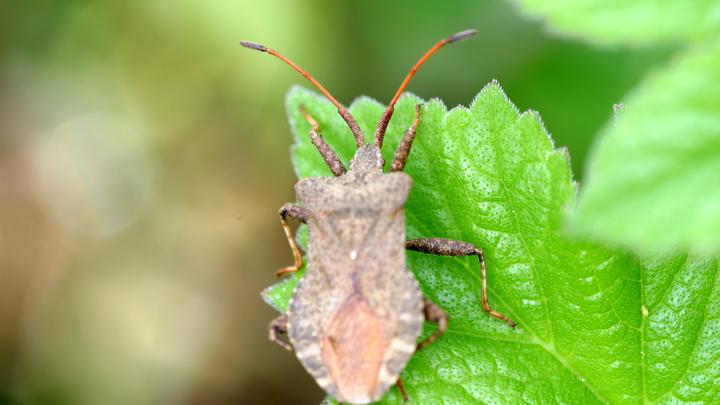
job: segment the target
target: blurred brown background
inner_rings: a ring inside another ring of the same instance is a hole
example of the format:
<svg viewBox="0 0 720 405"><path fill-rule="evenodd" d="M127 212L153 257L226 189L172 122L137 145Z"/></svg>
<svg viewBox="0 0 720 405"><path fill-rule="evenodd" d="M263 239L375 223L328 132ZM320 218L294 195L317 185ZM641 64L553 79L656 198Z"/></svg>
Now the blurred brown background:
<svg viewBox="0 0 720 405"><path fill-rule="evenodd" d="M537 109L559 145L569 146L578 178L591 137L611 115L613 106L636 82L641 74L668 57L668 49L600 49L551 37L536 22L525 20L505 1L294 1L289 0L180 2L138 1L112 2L31 0L0 5L0 403L54 404L315 404L324 396L291 355L266 341L266 324L277 314L262 302L258 292L275 281L274 271L292 260L278 220L277 208L292 199L293 172L289 160L290 134L283 109L285 91L302 78L277 60L238 47L239 39L253 40L279 49L314 74L344 104L363 93L387 103L410 66L436 40L465 28L479 28L480 34L472 40L443 50L422 70L409 89L424 98L440 97L450 106L469 103L484 84L496 77L520 109Z"/></svg>

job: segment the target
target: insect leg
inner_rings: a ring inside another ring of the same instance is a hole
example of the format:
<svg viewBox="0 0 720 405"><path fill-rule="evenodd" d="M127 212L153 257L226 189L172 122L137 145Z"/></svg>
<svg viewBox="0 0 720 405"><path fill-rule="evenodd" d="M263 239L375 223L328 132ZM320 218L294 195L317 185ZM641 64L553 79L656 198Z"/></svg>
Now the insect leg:
<svg viewBox="0 0 720 405"><path fill-rule="evenodd" d="M403 398L404 402L406 402L410 399L409 398L406 391L405 390L401 379L399 377L397 381L396 380L396 385L400 391Z"/></svg>
<svg viewBox="0 0 720 405"><path fill-rule="evenodd" d="M489 306L487 295L487 286L486 267L484 255L482 250L469 243L455 240L436 238L420 238L406 241L406 249L431 254L445 256L463 256L474 255L478 257L480 263L481 277L481 287L482 307L487 313L496 318L504 321L513 328L517 325L505 315L494 310Z"/></svg>
<svg viewBox="0 0 720 405"><path fill-rule="evenodd" d="M391 166L391 171L395 172L398 171L403 171L413 143L420 120L420 116L421 104L416 105L415 118L402 139L395 152Z"/></svg>
<svg viewBox="0 0 720 405"><path fill-rule="evenodd" d="M437 324L437 329L429 336L417 345L416 351L418 351L433 343L444 334L447 329L448 317L446 313L437 305L427 298L423 298L424 310L423 308L424 315L426 320ZM402 395L405 403L409 400L407 393L404 388L402 381L399 377L396 384Z"/></svg>
<svg viewBox="0 0 720 405"><path fill-rule="evenodd" d="M426 320L437 324L436 330L428 337L418 344L417 350L421 350L434 342L444 334L447 329L448 317L446 313L437 305L427 298L424 298L424 315Z"/></svg>
<svg viewBox="0 0 720 405"><path fill-rule="evenodd" d="M275 273L278 277L288 273L292 273L298 271L303 265L303 261L302 254L292 234L288 221L288 217L292 218L302 223L306 223L309 213L305 208L292 203L285 203L279 211L283 228L294 257L294 264L281 269Z"/></svg>
<svg viewBox="0 0 720 405"><path fill-rule="evenodd" d="M293 349L287 338L281 338L283 335L287 337L287 325L288 321L286 315L281 315L271 321L268 327L268 337L271 342L275 343L280 346L289 351L292 351Z"/></svg>
<svg viewBox="0 0 720 405"><path fill-rule="evenodd" d="M327 144L322 136L318 133L319 125L315 119L306 111L302 105L299 108L300 112L304 115L305 119L311 124L310 135L311 140L332 172L337 177L346 173L346 169L342 162L332 148Z"/></svg>

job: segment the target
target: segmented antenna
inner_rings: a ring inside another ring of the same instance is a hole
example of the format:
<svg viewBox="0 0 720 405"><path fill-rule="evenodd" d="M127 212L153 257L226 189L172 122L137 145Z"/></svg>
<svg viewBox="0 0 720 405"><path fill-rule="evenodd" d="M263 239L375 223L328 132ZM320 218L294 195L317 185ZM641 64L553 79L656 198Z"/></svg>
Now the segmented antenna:
<svg viewBox="0 0 720 405"><path fill-rule="evenodd" d="M316 80L306 71L285 56L274 50L253 42L245 41L241 41L240 44L244 47L262 52L267 53L278 58L290 66L302 75L314 85L338 110L338 112L348 125L354 136L356 144L358 148L362 146L364 142L364 137L360 128L357 122L351 114Z"/></svg>
<svg viewBox="0 0 720 405"><path fill-rule="evenodd" d="M478 30L472 29L462 31L441 40L437 43L424 54L412 68L401 84L390 103L383 114L376 128L375 135L375 142L378 148L382 149L383 140L388 124L394 112L394 106L402 93L421 66L435 53L444 46L451 43L457 42L470 37L476 34Z"/></svg>

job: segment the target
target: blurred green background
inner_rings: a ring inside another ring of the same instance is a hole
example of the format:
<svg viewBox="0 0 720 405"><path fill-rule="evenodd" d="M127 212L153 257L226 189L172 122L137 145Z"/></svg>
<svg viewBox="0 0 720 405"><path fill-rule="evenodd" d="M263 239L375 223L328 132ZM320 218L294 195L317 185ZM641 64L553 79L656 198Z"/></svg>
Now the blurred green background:
<svg viewBox="0 0 720 405"><path fill-rule="evenodd" d="M538 109L558 145L569 147L576 178L581 178L584 158L595 133L612 115L612 109L644 74L668 58L670 49L601 49L552 37L536 22L523 19L510 3L498 0L448 1L234 1L178 2L32 1L3 3L0 13L0 403L59 404L315 404L324 396L293 356L266 341L266 324L277 314L262 302L258 292L275 281L274 271L292 262L276 210L292 196L294 177L289 158L291 138L284 109L284 94L293 83L305 84L299 75L275 59L240 48L239 39L254 40L282 51L312 73L344 104L363 94L387 103L409 68L436 40L465 28L478 28L479 36L443 50L423 68L409 89L424 98L439 97L449 105L468 104L485 83L496 77L520 109Z"/></svg>

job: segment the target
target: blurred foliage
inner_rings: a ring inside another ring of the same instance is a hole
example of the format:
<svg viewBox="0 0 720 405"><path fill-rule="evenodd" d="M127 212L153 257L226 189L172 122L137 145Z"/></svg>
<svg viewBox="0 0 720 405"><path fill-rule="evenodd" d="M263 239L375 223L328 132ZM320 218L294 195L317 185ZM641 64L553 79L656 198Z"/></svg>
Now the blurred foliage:
<svg viewBox="0 0 720 405"><path fill-rule="evenodd" d="M702 38L710 34L720 32L720 3L713 0L591 0L578 1L556 0L512 0L520 4L522 9L533 15L541 16L547 19L552 29L557 30L565 35L580 37L593 42L617 44L651 45L660 42L678 43L684 40Z"/></svg>
<svg viewBox="0 0 720 405"><path fill-rule="evenodd" d="M706 254L720 252L720 153L720 41L716 40L711 43L692 47L663 71L649 78L631 94L617 120L602 133L602 143L598 145L574 225L578 228L606 240L632 247L644 253L666 251L680 248Z"/></svg>
<svg viewBox="0 0 720 405"><path fill-rule="evenodd" d="M538 23L527 21L504 1L349 2L317 1L225 1L160 3L156 2L30 1L0 4L0 278L0 389L23 403L95 403L100 396L108 403L312 403L323 395L293 358L266 342L265 325L274 315L257 294L274 280L272 271L287 264L290 256L277 219L277 206L292 199L293 176L288 151L291 139L283 108L284 93L301 78L277 61L240 49L238 39L253 39L282 51L314 74L338 99L348 102L361 93L387 101L410 66L435 40L464 28L477 27L481 35L459 47L449 47L426 65L409 89L423 98L441 97L449 107L470 102L481 86L497 77L520 108L539 110L558 145L570 148L574 172L579 173L593 135L612 114L612 107L649 71L669 58L672 48L619 49L598 48L548 36Z"/></svg>
<svg viewBox="0 0 720 405"><path fill-rule="evenodd" d="M670 1L661 2L636 0L619 3L611 0L597 0L573 3L549 1L522 0L526 10L547 17L549 27L601 43L646 44L669 42L679 43L686 42L686 49L673 61L647 76L618 111L623 111L601 133L588 168L588 180L584 186L578 211L572 227L607 243L629 246L644 254L676 250L688 250L702 254L717 255L720 251L718 240L720 225L720 188L716 187L720 164L720 90L718 84L720 68L720 3L706 0Z"/></svg>

